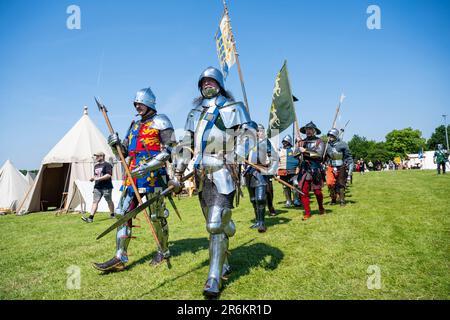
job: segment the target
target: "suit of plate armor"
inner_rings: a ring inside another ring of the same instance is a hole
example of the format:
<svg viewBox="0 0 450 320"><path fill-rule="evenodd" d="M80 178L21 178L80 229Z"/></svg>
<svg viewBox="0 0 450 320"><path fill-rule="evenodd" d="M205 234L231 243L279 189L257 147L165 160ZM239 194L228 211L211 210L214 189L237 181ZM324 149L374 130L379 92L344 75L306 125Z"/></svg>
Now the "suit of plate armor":
<svg viewBox="0 0 450 320"><path fill-rule="evenodd" d="M250 200L253 206L256 219L256 223L250 227L252 228L258 228L259 232L266 232L265 221L265 211L267 200L267 195L271 176L276 175L278 166L278 156L276 151L272 146L269 139L262 137L258 139L257 145L250 150L248 160L251 163L264 167L267 171L262 173L254 168L248 165L244 173L244 175L249 194ZM262 125L258 125L258 132L264 131L264 127Z"/></svg>
<svg viewBox="0 0 450 320"><path fill-rule="evenodd" d="M204 294L208 296L218 296L222 285L222 278L230 269L227 259L227 255L229 240L235 233L235 225L231 218L237 178L239 179L236 168L236 164L245 158L246 140L250 148L254 147L256 136L256 124L250 120L250 116L243 103L233 101L225 91L222 73L213 67L208 67L200 76L198 86L203 96L194 102L194 108L189 112L185 127L186 134L181 145L179 146L175 160L175 177L180 179L190 160L190 152L184 147L190 147L193 151L195 175L201 209L206 221L206 228L210 236L209 252L210 262L208 277L204 289ZM202 90L202 82L204 78L214 79L220 87L220 91L216 95L207 97Z"/></svg>
<svg viewBox="0 0 450 320"><path fill-rule="evenodd" d="M149 199L155 196L155 193L164 190L167 186L166 162L170 159L172 148L176 143L174 136L174 130L171 122L166 115L156 113L155 105L155 97L150 88L146 88L137 92L134 102L143 104L154 111L148 113L136 122L132 122L123 141L119 140L117 133L110 136L108 142L116 154L116 145L120 146L125 158L128 158L128 164L135 184L140 195ZM165 206L163 197L150 206L149 215L162 249L158 251L151 263L155 266L170 255L168 244L169 230L167 220L169 213ZM132 234L132 223L131 219L125 224L118 227L116 237L116 250L115 257L110 261L103 264L95 264L96 269L109 271L114 261L122 267L128 260L127 250ZM122 195L116 210L116 217L120 218L139 204L129 179L125 175L122 190Z"/></svg>
<svg viewBox="0 0 450 320"><path fill-rule="evenodd" d="M292 185L296 174L296 170L299 164L299 152L297 147L293 147L293 141L291 136L287 135L282 141L283 145L279 150L279 159L278 176L284 181ZM291 189L283 184L283 192L286 200L285 207L291 207L292 205ZM294 205L299 207L300 202L298 193L294 191Z"/></svg>
<svg viewBox="0 0 450 320"><path fill-rule="evenodd" d="M328 166L327 171L327 184L331 198L331 204L336 204L337 195L339 195L341 205L345 205L345 189L348 175L351 176L353 169L353 159L347 143L339 139L339 131L334 128L328 132L329 144L326 153L326 162Z"/></svg>

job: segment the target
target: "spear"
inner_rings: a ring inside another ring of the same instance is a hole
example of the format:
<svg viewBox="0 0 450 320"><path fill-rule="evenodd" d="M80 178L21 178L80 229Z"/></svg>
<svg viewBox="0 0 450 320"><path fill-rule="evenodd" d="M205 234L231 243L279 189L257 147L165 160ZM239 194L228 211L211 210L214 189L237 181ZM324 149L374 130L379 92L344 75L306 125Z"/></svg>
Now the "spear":
<svg viewBox="0 0 450 320"><path fill-rule="evenodd" d="M335 127L338 115L340 111L340 108L342 103L345 98L345 95L342 93L340 98L338 106L337 105L336 111L333 122L332 127L333 128ZM324 159L326 155L327 150L329 143L328 138L327 141L322 157L322 159Z"/></svg>

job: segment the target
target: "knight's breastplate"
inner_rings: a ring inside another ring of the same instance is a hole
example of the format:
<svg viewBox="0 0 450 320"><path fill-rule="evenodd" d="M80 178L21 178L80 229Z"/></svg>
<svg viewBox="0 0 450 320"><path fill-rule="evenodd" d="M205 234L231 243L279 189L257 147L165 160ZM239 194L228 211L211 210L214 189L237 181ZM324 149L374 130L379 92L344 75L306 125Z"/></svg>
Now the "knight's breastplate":
<svg viewBox="0 0 450 320"><path fill-rule="evenodd" d="M336 147L337 146L331 146L330 149L330 157L331 165L334 167L339 167L343 165L343 152L338 150Z"/></svg>
<svg viewBox="0 0 450 320"><path fill-rule="evenodd" d="M260 165L265 166L269 165L270 161L268 154L267 145L267 140L265 139L263 140L259 140L256 145L249 153L249 161L256 164Z"/></svg>
<svg viewBox="0 0 450 320"><path fill-rule="evenodd" d="M194 155L196 159L196 164L204 167L215 168L219 168L223 167L225 157L232 159L233 145L234 141L232 135L228 135L224 126L217 106L214 105L204 109L194 135Z"/></svg>
<svg viewBox="0 0 450 320"><path fill-rule="evenodd" d="M152 128L153 121L150 119L143 122L138 122L132 126L129 132L128 139L129 143L128 150L128 155L131 160L129 167L132 170L139 166L143 162L147 162L161 152L161 143L158 129ZM155 187L161 187L161 177L165 175L165 169L163 168L158 171L149 173L149 174L142 178L134 179L139 191L143 193L153 192ZM130 181L127 179L126 184L127 186L131 185Z"/></svg>

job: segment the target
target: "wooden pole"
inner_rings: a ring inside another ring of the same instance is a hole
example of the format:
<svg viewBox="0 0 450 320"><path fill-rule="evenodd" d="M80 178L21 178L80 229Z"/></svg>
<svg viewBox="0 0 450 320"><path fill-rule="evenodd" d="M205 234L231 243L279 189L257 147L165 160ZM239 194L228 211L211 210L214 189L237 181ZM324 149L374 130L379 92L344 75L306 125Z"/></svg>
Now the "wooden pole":
<svg viewBox="0 0 450 320"><path fill-rule="evenodd" d="M285 60L286 69L287 79L288 84L291 97L291 99L294 111L295 119L294 123L293 124L293 128L294 134L293 132L294 145L296 140L296 135L298 131L299 125L298 126L298 121L296 113L295 104L294 99L293 101L292 91L289 74L287 66L287 61Z"/></svg>
<svg viewBox="0 0 450 320"><path fill-rule="evenodd" d="M237 67L241 85L241 87L243 94L245 106L247 110L247 112L249 112L249 108L247 96L245 87L243 74L242 71L240 64L239 56L234 36L232 32L231 24L231 20L229 16L228 6L227 8L226 0L223 0L224 10L229 22L230 29L233 45Z"/></svg>
<svg viewBox="0 0 450 320"><path fill-rule="evenodd" d="M336 111L333 122L332 127L333 128L335 127L338 115L339 114L341 105L343 101L343 95L341 95L338 106L337 105ZM329 141L327 138L327 142L325 147L324 152L322 156L322 159L324 159L326 154L329 143Z"/></svg>

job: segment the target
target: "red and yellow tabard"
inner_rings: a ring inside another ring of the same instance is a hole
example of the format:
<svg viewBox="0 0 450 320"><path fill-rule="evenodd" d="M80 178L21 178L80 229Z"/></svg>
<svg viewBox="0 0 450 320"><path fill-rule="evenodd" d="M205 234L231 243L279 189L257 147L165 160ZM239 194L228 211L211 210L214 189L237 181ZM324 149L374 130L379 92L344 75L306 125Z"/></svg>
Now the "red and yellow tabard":
<svg viewBox="0 0 450 320"><path fill-rule="evenodd" d="M128 155L131 160L129 168L132 170L139 166L140 162L155 156L161 152L161 146L159 130L152 127L153 120L149 120L145 122L137 122L131 126L127 134L128 144ZM165 183L166 177L166 172L165 168L162 168L157 171L149 173L148 175L142 178L133 179L138 189L146 189L145 193L154 192L156 187L166 187L161 182ZM124 183L127 187L131 185L130 180L126 179ZM128 188L128 192L133 192L132 188Z"/></svg>

